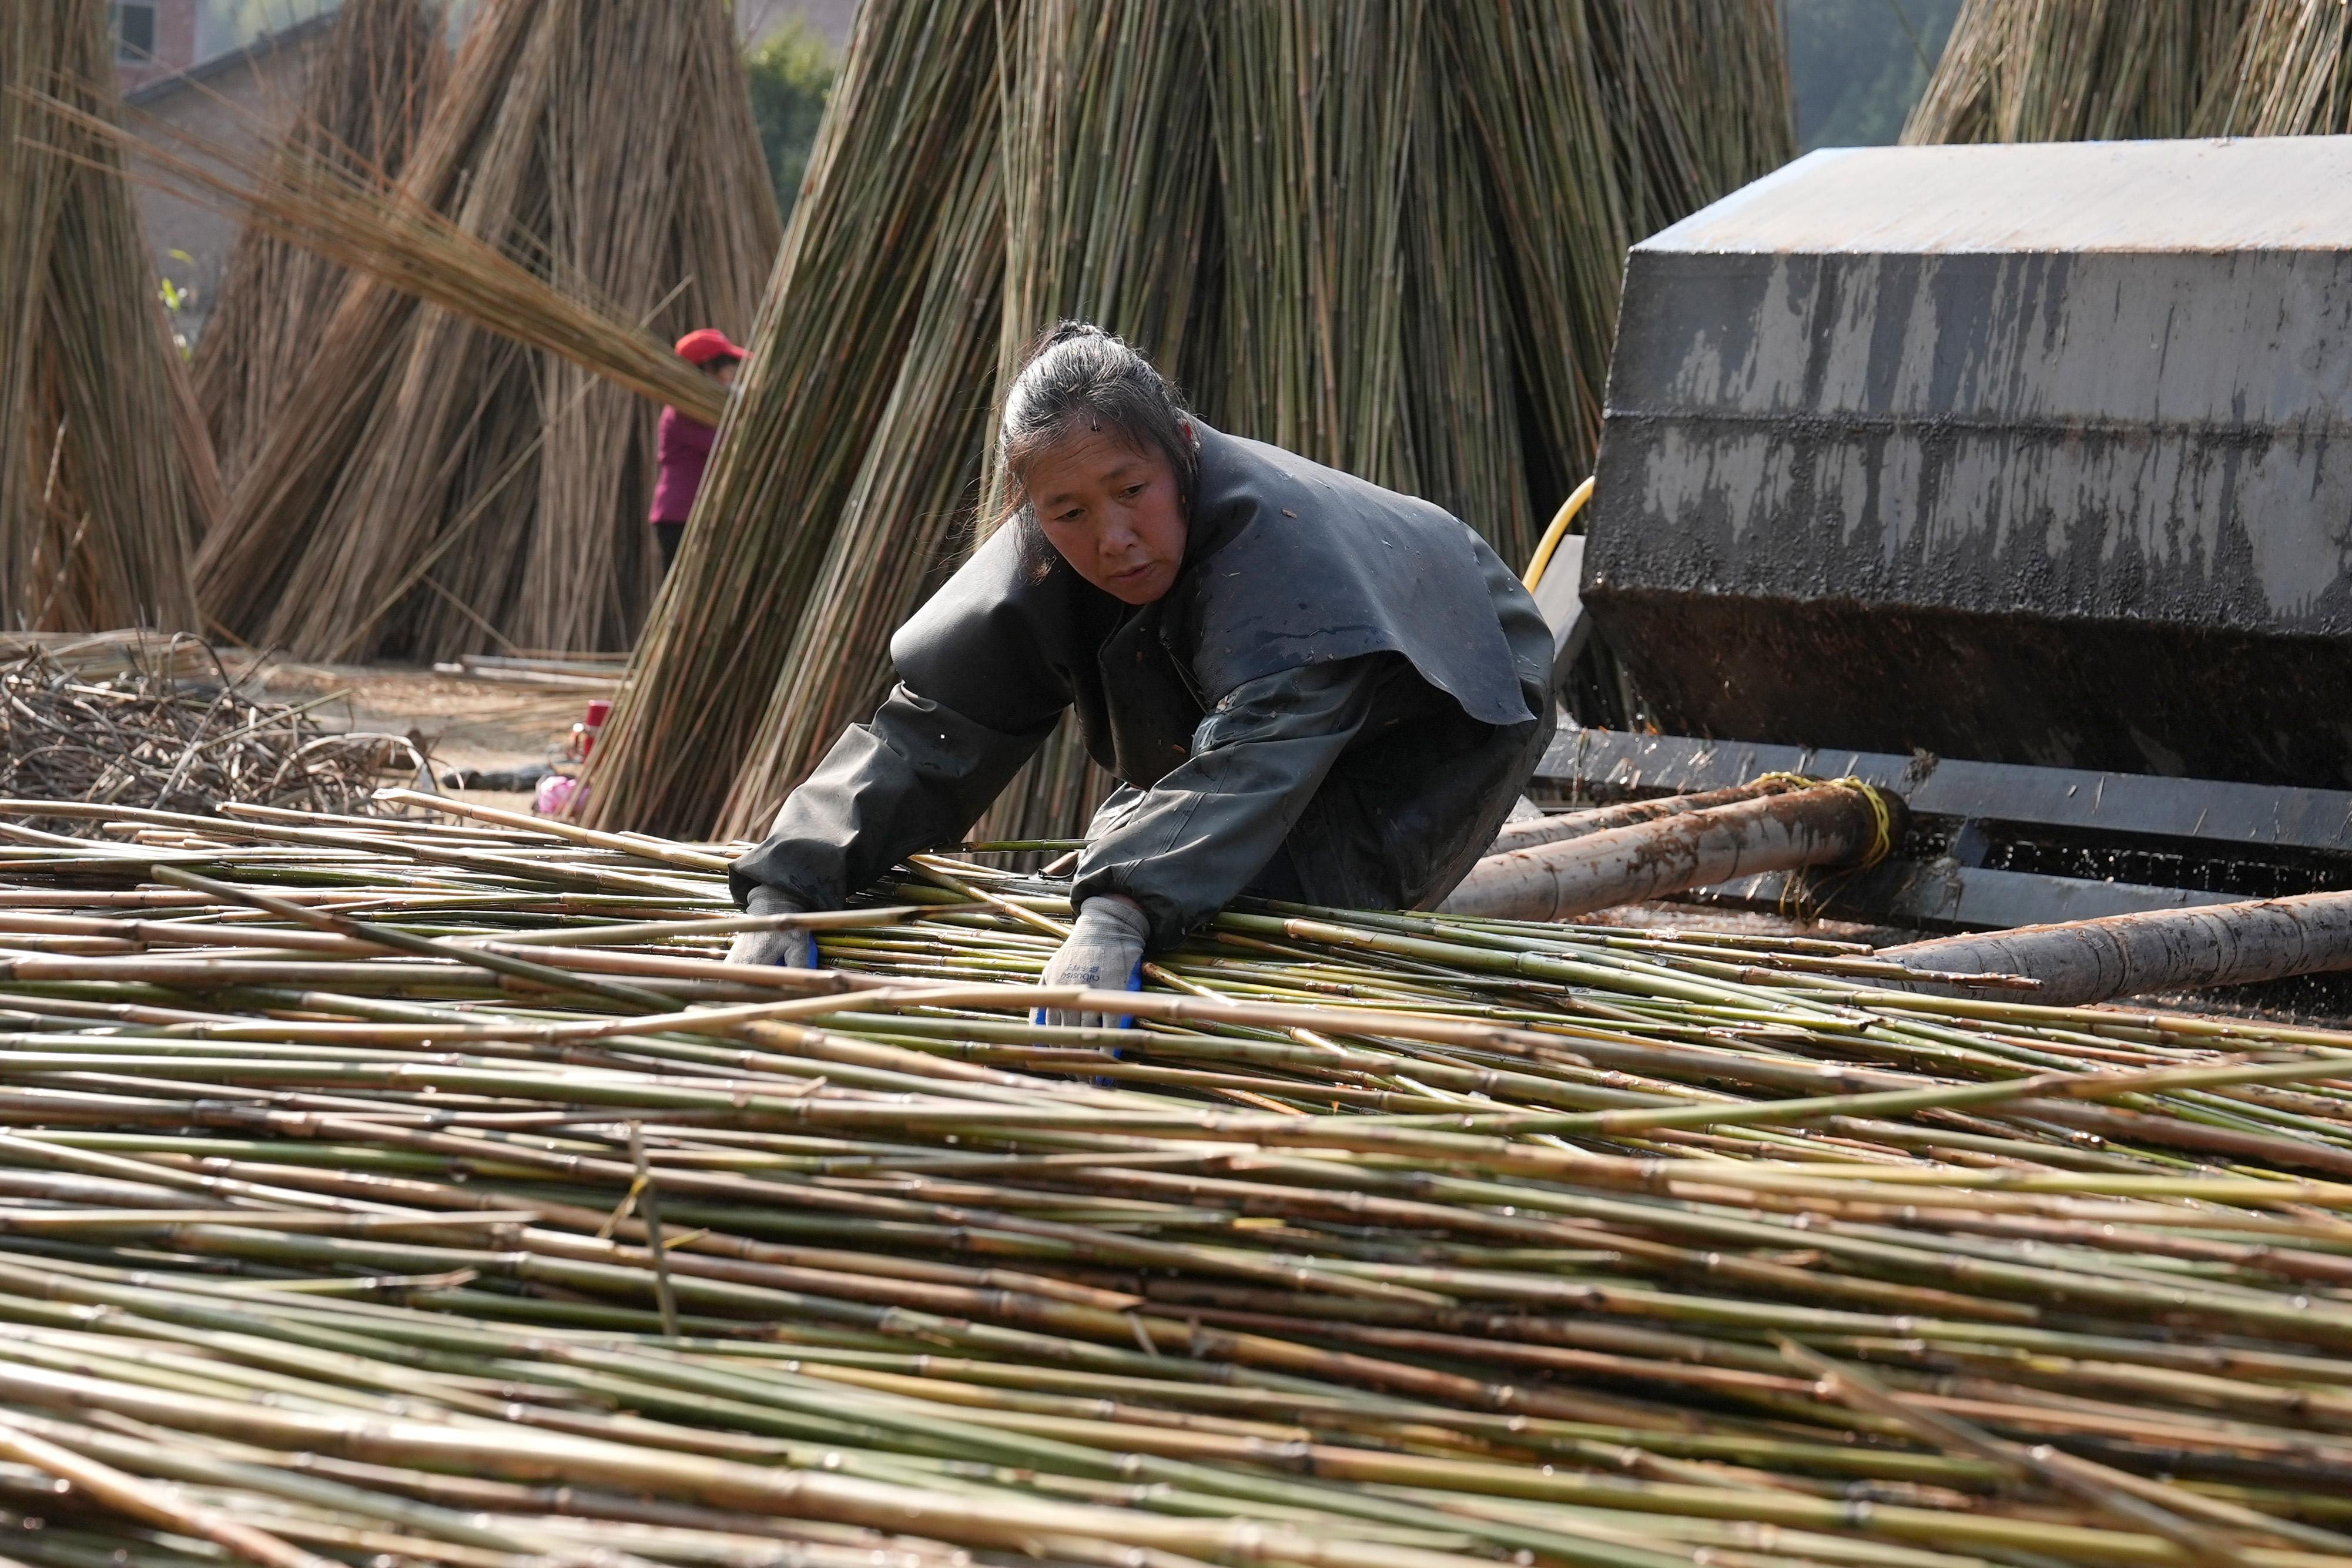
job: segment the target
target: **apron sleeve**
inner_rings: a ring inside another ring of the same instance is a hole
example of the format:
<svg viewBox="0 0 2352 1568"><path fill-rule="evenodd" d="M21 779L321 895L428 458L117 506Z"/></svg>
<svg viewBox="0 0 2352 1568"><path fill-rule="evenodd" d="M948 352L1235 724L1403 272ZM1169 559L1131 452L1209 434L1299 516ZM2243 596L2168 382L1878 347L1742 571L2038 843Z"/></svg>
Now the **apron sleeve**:
<svg viewBox="0 0 2352 1568"><path fill-rule="evenodd" d="M848 728L816 771L787 798L764 842L730 866L730 885L737 903L744 904L753 886L773 887L804 910L835 910L909 853L957 842L1051 733L1058 716L1026 732L1008 733L986 726L899 684L869 722Z"/></svg>
<svg viewBox="0 0 2352 1568"><path fill-rule="evenodd" d="M1151 922L1151 945L1165 948L1231 900L1268 864L1334 765L1366 723L1384 677L1403 663L1400 656L1382 654L1301 667L1244 683L1215 706L1195 731L1190 757L1130 802L1082 855L1072 893L1074 907L1098 893L1120 893L1140 904Z"/></svg>

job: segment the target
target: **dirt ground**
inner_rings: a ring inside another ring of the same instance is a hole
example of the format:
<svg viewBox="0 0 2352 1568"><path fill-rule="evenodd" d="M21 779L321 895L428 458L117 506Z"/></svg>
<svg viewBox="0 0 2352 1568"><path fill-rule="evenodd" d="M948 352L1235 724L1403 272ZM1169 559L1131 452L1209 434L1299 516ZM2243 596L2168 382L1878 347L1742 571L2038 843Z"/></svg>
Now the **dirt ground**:
<svg viewBox="0 0 2352 1568"><path fill-rule="evenodd" d="M499 772L552 765L562 762L572 725L584 718L594 690L549 690L439 674L415 667L305 664L270 658L258 670L258 683L268 700L296 703L324 700L313 712L323 727L340 731L368 731L406 734L432 757L439 773L459 770ZM467 797L517 809L528 809L530 792L465 791Z"/></svg>

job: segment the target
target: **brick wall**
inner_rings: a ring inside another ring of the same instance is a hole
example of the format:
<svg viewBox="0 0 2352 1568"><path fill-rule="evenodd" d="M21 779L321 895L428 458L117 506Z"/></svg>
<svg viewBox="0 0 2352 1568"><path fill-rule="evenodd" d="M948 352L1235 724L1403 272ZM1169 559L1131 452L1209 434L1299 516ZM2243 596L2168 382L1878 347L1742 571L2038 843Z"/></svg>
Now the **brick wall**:
<svg viewBox="0 0 2352 1568"><path fill-rule="evenodd" d="M118 0L109 7L118 40L135 40L142 31L152 36L152 51L140 51L128 41L119 44L117 57L118 83L126 93L196 63L205 0Z"/></svg>

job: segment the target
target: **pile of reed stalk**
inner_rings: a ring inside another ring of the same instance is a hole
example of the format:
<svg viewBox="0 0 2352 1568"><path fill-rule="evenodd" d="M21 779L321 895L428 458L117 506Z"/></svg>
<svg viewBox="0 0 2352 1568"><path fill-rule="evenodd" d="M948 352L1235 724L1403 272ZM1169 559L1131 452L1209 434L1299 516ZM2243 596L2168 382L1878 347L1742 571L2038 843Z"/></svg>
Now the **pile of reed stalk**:
<svg viewBox="0 0 2352 1568"><path fill-rule="evenodd" d="M961 301L928 289L952 195L996 160L996 6L989 0L861 6L853 40L832 95L736 389L688 530L598 750L619 746L627 760L599 773L588 808L605 823L682 818L707 828L751 749L790 640L818 603L814 595L837 521L856 493L873 493L864 470L869 449L888 462L928 432L912 418L877 439L928 295L934 336L953 331L958 307L986 310L996 291L986 285ZM898 622L886 613L869 617L856 644L818 649L828 664L870 688L877 649ZM935 408L987 410L987 386L943 382L930 388ZM929 563L910 550L844 563L858 576ZM877 526L945 520L874 513ZM973 329L992 351L997 323L991 317ZM949 482L978 469L975 453ZM988 229L989 202L981 200L978 227ZM928 477L916 473L898 481L911 490Z"/></svg>
<svg viewBox="0 0 2352 1568"><path fill-rule="evenodd" d="M235 486L266 434L281 419L305 363L320 350L320 336L350 279L343 267L257 224L242 231L224 270L218 300L193 357L194 382L226 486ZM271 155L290 164L281 177L299 184L320 163L355 176L388 183L398 178L439 91L447 66L440 10L422 0L346 0L314 62L299 112Z"/></svg>
<svg viewBox="0 0 2352 1568"><path fill-rule="evenodd" d="M863 6L751 346L754 353L678 559L601 746L589 811L604 826L755 834L841 732L887 689L887 637L1002 509L989 444L998 392L1032 342L1063 317L1087 317L1142 347L1219 427L1272 441L1448 506L1517 562L1591 458L1624 249L1635 238L1777 165L1793 151L1779 14L1766 0L1655 6L1612 0L1539 6L1170 0L876 0ZM1066 728L1002 801L981 832L1029 837L1075 831L1108 784Z"/></svg>
<svg viewBox="0 0 2352 1568"><path fill-rule="evenodd" d="M106 5L99 0L57 0L57 4L9 6L0 23L0 626L17 630L195 629L198 613L189 590L189 553L221 506L217 469L158 294L150 252L118 147L78 119L110 120L118 110Z"/></svg>
<svg viewBox="0 0 2352 1568"><path fill-rule="evenodd" d="M1843 942L1266 906L1233 910L1155 963L1143 993L1104 996L1037 983L1068 914L1066 886L994 870L991 848L917 858L857 909L814 918L824 970L729 966L725 847L597 832L396 792L410 821L241 806L215 816L15 800L0 814L80 816L100 837L1 847L0 975L0 1512L12 1560L49 1567L389 1559L471 1568L561 1563L1263 1565L1947 1568L2352 1563L2345 1382L2352 1362L2352 1036L2241 1020L2036 1005L1987 977L1968 998L1887 989L1906 970ZM1038 1005L1132 1011L1131 1031L1030 1024Z"/></svg>
<svg viewBox="0 0 2352 1568"><path fill-rule="evenodd" d="M491 0L474 19L440 98L393 185L353 179L346 163L286 157L224 185L273 235L319 249L354 271L233 494L226 517L197 563L205 605L237 635L326 659L399 654L427 660L517 647L625 648L650 602L656 568L644 520L655 479L655 406L611 380L715 415L723 404L659 345L694 325L740 329L751 318L779 232L726 7L717 0L671 5Z"/></svg>
<svg viewBox="0 0 2352 1568"><path fill-rule="evenodd" d="M1904 129L1906 142L2028 142L2252 135L2336 134L2352 129L2352 16L2329 0L1968 0L1954 25L1933 78Z"/></svg>

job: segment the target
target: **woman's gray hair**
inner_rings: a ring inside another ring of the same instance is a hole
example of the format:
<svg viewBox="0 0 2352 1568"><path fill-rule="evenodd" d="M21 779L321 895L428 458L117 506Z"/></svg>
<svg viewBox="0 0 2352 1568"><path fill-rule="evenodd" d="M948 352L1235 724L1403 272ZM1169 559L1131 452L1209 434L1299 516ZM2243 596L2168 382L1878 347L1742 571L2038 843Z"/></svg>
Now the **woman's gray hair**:
<svg viewBox="0 0 2352 1568"><path fill-rule="evenodd" d="M1189 515L1197 473L1197 453L1187 428L1190 416L1178 391L1132 345L1090 323L1066 320L1039 341L1007 392L1000 427L999 456L1009 482L1007 518L1028 514L1024 473L1034 457L1078 431L1110 432L1138 451L1163 456L1176 477L1181 500Z"/></svg>

